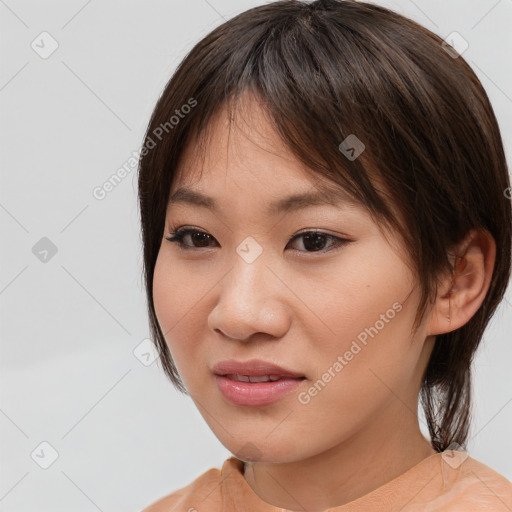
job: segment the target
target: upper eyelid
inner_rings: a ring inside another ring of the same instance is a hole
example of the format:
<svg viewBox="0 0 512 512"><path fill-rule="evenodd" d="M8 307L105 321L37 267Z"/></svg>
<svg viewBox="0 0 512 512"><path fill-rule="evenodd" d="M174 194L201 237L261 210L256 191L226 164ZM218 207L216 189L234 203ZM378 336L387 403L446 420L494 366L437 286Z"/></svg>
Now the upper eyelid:
<svg viewBox="0 0 512 512"><path fill-rule="evenodd" d="M318 228L305 228L291 236L290 240L291 240L298 236L311 233L315 233L323 235L330 236L337 238L349 238L344 235L330 233ZM216 238L206 231L199 228L190 227L186 226L180 226L180 227L169 230L169 234L174 235L183 234L187 234L190 232L198 232L203 233L214 239Z"/></svg>

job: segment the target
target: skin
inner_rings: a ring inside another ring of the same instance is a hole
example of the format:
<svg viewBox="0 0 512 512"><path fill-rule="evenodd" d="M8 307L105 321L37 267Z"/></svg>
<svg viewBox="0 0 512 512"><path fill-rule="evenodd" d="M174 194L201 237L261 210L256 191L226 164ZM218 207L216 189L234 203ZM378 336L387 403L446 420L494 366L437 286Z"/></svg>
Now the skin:
<svg viewBox="0 0 512 512"><path fill-rule="evenodd" d="M464 243L455 281L448 279L440 286L439 296L413 337L411 330L421 294L403 246L396 235L389 243L363 206L354 204L318 205L278 216L265 213L266 204L291 194L312 191L316 185L303 166L282 143L253 96L245 96L244 115L229 132L225 111L213 120L202 177L193 174L202 165L192 144L188 144L171 192L186 184L218 200L220 212L182 203L170 204L154 275L153 294L157 317L180 375L195 404L218 439L231 452L245 462L244 478L255 493L268 504L293 510L318 511L348 503L396 477L436 452L420 431L417 417L418 393L436 334L453 330L469 320L483 300L489 285L495 250L492 239L474 232ZM243 407L230 404L219 391L211 369L216 362L231 358L242 360L261 358L306 375L299 388L272 405L261 407ZM358 334L374 324L398 301L403 308L355 355L307 405L299 402L297 393L307 391L350 347ZM317 251L303 237L290 242L293 236L304 229L315 229L353 241L328 251L333 241L324 237ZM210 243L186 235L184 243L196 247L185 251L164 238L181 225L211 234ZM250 265L235 250L247 236L252 236L264 250Z"/></svg>

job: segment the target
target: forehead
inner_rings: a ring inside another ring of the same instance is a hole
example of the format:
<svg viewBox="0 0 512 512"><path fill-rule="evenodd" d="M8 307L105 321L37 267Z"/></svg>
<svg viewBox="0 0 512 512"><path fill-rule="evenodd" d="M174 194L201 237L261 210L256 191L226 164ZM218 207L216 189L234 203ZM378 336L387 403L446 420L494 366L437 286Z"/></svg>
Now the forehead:
<svg viewBox="0 0 512 512"><path fill-rule="evenodd" d="M215 197L236 196L264 199L268 206L267 213L274 214L295 210L309 205L333 204L341 206L359 206L358 202L342 187L309 168L293 154L280 138L267 114L253 96L247 95L232 115L224 108L213 117L201 139L191 138L184 148L170 193L169 204L188 204L215 210L220 207Z"/></svg>

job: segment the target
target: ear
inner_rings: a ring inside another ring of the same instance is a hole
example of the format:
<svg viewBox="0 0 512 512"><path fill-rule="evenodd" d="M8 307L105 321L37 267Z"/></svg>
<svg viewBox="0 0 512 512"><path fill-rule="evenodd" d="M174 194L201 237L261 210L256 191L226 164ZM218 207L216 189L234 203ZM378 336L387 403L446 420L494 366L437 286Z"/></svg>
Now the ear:
<svg viewBox="0 0 512 512"><path fill-rule="evenodd" d="M436 299L431 311L428 327L428 335L435 335L453 331L466 324L477 311L484 300L489 288L495 262L496 250L495 240L487 230L479 230L475 229L470 231L464 239L455 249L451 257L453 269L453 273L445 277L439 285Z"/></svg>

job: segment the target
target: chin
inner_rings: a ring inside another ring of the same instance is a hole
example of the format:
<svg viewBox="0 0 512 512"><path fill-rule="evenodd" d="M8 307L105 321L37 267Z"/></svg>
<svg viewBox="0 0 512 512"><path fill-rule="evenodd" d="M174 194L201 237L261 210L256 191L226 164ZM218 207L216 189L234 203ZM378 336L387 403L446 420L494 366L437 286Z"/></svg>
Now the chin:
<svg viewBox="0 0 512 512"><path fill-rule="evenodd" d="M264 440L260 443L251 441L247 441L236 444L230 439L230 443L223 443L226 448L237 458L248 463L255 463L259 462L268 463L289 463L304 459L304 454L297 453L295 443L290 443L289 446L279 442L279 446L275 446L271 441Z"/></svg>

